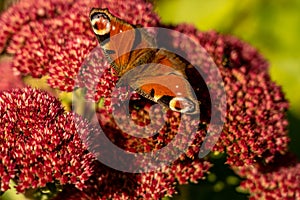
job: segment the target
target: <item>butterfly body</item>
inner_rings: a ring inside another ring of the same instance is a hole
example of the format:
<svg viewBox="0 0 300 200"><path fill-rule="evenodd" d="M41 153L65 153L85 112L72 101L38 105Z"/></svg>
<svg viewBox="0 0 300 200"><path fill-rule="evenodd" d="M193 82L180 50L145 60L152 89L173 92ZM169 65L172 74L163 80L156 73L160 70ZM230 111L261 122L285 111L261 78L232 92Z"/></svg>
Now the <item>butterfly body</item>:
<svg viewBox="0 0 300 200"><path fill-rule="evenodd" d="M175 54L165 49L157 47L154 39L145 31L118 18L113 15L106 9L93 8L90 13L90 21L95 34L105 55L120 78L117 85L128 84L141 95L170 109L176 111L183 113L192 114L199 113L199 102L193 93L186 76L185 72L186 68L190 66Z"/></svg>

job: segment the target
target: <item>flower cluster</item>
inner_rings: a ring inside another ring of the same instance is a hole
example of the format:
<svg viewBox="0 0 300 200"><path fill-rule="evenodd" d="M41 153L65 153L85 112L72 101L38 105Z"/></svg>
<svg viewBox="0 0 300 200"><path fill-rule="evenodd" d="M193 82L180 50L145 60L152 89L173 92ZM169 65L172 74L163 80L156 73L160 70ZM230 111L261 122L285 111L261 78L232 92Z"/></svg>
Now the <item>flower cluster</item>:
<svg viewBox="0 0 300 200"><path fill-rule="evenodd" d="M83 192L71 186L67 186L62 193L61 193L54 199L83 199L81 200L95 199L160 199L166 196L171 196L177 193L175 187L176 180L181 184L187 184L188 182L197 183L200 177L204 177L211 166L208 162L204 162L197 160L199 161L187 162L189 161L181 162L179 161L170 166L155 172L141 173L137 174L120 172L112 169L96 161L93 166L96 171L94 172L92 177L88 180L87 187Z"/></svg>
<svg viewBox="0 0 300 200"><path fill-rule="evenodd" d="M1 160L0 167L0 181L1 191L6 191L9 187L10 178L16 182L16 187L18 192L24 192L25 189L43 187L48 183L56 182L62 185L67 184L73 184L80 189L84 188L84 182L91 176L92 172L91 164L93 160L93 156L87 152L86 148L79 137L78 130L82 132L83 135L87 135L89 129L86 122L74 120L74 115L70 113L65 113L59 101L55 98L48 95L47 93L28 88L24 88L0 93L0 130L1 134L0 138L1 148L0 156Z"/></svg>
<svg viewBox="0 0 300 200"><path fill-rule="evenodd" d="M262 199L280 199L284 200L295 199L300 199L300 163L296 159L296 158L288 154L284 156L278 156L275 160L275 162L266 166L252 167L244 167L237 169L238 173L245 179L241 184L240 188L249 191L251 200Z"/></svg>
<svg viewBox="0 0 300 200"><path fill-rule="evenodd" d="M254 48L247 44L231 36L225 36L212 32L202 33L190 26L185 25L181 25L175 28L181 32L185 33L199 41L199 42L214 59L220 70L224 81L227 98L227 111L226 120L223 131L213 151L226 152L228 156L227 163L233 166L239 166L251 164L262 161L267 162L271 161L276 153L282 154L287 151L287 147L289 140L287 132L288 123L286 117L286 112L288 108L288 104L280 87L271 81L270 77L267 72L268 68L268 64Z"/></svg>
<svg viewBox="0 0 300 200"><path fill-rule="evenodd" d="M186 184L190 182L197 183L199 179L204 179L211 166L211 162L200 160L197 158L190 158L195 156L195 152L182 154L178 160L169 165L162 165L162 168L159 164L166 162L183 152L176 151L176 148L180 148L185 143L183 139L191 137L189 131L177 136L178 131L191 130L196 124L191 123L188 118L183 120L185 123L180 124L180 114L169 112L165 118L156 118L160 114L160 109L150 107L153 103L146 99L134 98L134 105L139 106L140 110L133 107L129 108L131 112L130 116L132 121L128 120L127 115L122 111L126 110L120 101L115 103L112 107L107 103L107 109L99 109L97 113L104 133L116 146L127 151L135 153L147 153L161 149L171 141L176 135L178 142L173 145L174 153L170 150L167 155L153 159L145 156L140 160L124 158L118 152L110 147L95 134L84 142L89 144L89 150L97 154L106 154L113 155L110 160L117 160L118 165L128 166L128 168L138 166L142 168L152 166L150 165L160 166L154 171L135 174L117 171L96 162L95 172L90 180L90 188L87 193L94 199L101 197L101 199L126 199L131 198L158 199L167 196L173 196L176 192L175 187L177 183L182 184ZM152 124L147 128L159 131L151 137L144 137L150 134L142 128L150 123ZM149 115L149 109L154 109L151 118ZM115 124L117 119L121 124ZM122 87L119 91L124 91ZM136 134L134 136L128 133ZM205 135L204 131L200 132ZM111 115L114 111L114 116Z"/></svg>
<svg viewBox="0 0 300 200"><path fill-rule="evenodd" d="M13 67L17 69L24 74L28 74L34 77L39 77L49 75L48 81L51 87L59 89L63 91L72 91L74 86L74 80L81 65L84 59L93 48L97 46L97 42L94 37L87 16L91 7L98 7L102 5L117 11L121 9L124 15L119 16L135 24L154 25L158 22L157 18L151 11L151 4L143 4L143 2L128 2L125 7L124 4L117 1L113 3L107 1L99 2L95 0L87 1L81 1L71 0L67 1L55 0L51 0L46 2L33 0L31 1L23 1L10 7L6 12L1 15L0 26L2 27L0 31L0 52L4 51L10 54L14 54Z"/></svg>

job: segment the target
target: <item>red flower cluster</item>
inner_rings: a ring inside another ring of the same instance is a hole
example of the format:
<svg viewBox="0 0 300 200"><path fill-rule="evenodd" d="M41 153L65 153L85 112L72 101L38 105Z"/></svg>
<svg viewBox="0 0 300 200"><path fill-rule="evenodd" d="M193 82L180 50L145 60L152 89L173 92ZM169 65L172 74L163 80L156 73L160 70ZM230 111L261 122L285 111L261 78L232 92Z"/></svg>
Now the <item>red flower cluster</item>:
<svg viewBox="0 0 300 200"><path fill-rule="evenodd" d="M185 25L181 25L175 28L181 32L185 33L197 40L207 51L214 59L222 75L225 86L227 101L227 111L226 120L223 131L213 151L226 152L228 156L227 163L233 166L239 166L251 164L261 161L268 162L273 159L274 155L278 153L282 154L287 151L287 147L289 139L287 132L288 122L286 118L286 112L288 108L288 104L280 87L271 81L270 77L267 72L268 68L268 64L254 48L246 44L231 36L225 36L212 32L202 33L190 26ZM193 59L197 59L196 56L191 54Z"/></svg>
<svg viewBox="0 0 300 200"><path fill-rule="evenodd" d="M62 185L69 184L73 184L80 189L84 188L84 182L91 176L92 172L91 164L93 160L93 156L87 152L86 148L80 139L77 131L80 130L82 135L88 135L89 128L86 122L74 120L74 115L69 113L65 113L59 101L55 98L50 96L46 93L28 88L24 88L0 93L0 142L1 146L0 157L0 181L1 191L6 191L9 187L9 180L11 179L15 181L17 185L16 187L18 192L24 192L25 189L43 187L48 183L52 182L56 182Z"/></svg>
<svg viewBox="0 0 300 200"><path fill-rule="evenodd" d="M0 31L0 52L4 51L10 54L14 54L13 67L17 69L24 74L28 74L34 77L39 77L49 75L48 83L54 88L58 88L64 91L72 91L74 86L74 80L83 61L90 51L97 46L97 42L94 38L87 16L91 7L99 7L99 5L106 5L113 10L117 11L122 10L121 17L135 24L156 25L158 20L151 10L151 4L145 4L142 2L128 2L125 7L124 4L119 2L103 2L101 3L96 0L84 1L68 0L70 1L52 0L46 2L33 0L31 1L23 1L10 7L6 12L1 15L0 26L2 27Z"/></svg>
<svg viewBox="0 0 300 200"><path fill-rule="evenodd" d="M296 199L300 199L300 163L292 156L288 154L284 156L278 156L274 162L266 166L252 167L243 167L238 169L238 173L245 179L241 184L240 188L249 191L251 200L268 199L292 200Z"/></svg>
<svg viewBox="0 0 300 200"><path fill-rule="evenodd" d="M166 196L171 196L177 193L175 189L175 184L177 180L181 184L187 184L188 182L197 183L200 177L204 177L211 166L208 162L199 161L187 162L189 161L181 162L180 161L171 166L155 172L141 173L137 174L120 172L107 167L97 162L94 163L95 172L86 185L88 187L83 192L71 186L66 187L63 192L59 194L55 199L67 199L71 200L80 199L84 200L95 199L148 199L160 199Z"/></svg>

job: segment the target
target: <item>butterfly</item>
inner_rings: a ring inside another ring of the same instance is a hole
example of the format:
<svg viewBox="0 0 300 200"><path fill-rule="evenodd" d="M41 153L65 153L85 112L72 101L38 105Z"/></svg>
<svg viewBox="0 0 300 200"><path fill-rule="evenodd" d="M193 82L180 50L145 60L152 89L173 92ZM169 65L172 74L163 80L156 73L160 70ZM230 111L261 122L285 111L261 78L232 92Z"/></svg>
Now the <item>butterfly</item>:
<svg viewBox="0 0 300 200"><path fill-rule="evenodd" d="M91 25L94 33L106 57L116 71L119 78L117 85L127 84L135 90L139 94L144 97L161 105L165 108L178 112L188 114L196 114L200 112L200 103L195 95L186 75L185 70L190 65L179 56L166 49L157 47L155 40L148 32L117 17L110 13L108 9L92 8L89 16Z"/></svg>

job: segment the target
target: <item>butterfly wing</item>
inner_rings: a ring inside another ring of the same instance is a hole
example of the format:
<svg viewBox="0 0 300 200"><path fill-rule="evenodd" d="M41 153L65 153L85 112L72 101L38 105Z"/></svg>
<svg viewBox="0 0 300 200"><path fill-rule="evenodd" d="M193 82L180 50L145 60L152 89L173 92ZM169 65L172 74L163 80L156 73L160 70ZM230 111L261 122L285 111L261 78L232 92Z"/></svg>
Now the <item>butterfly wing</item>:
<svg viewBox="0 0 300 200"><path fill-rule="evenodd" d="M173 53L161 48L157 48L153 38L147 33L141 29L137 29L132 25L114 16L106 9L93 8L90 13L90 19L93 30L105 54L112 66L117 72L120 79L117 85L128 84L140 94L145 97L166 107L170 108L175 111L192 114L199 112L199 103L186 77L185 70L188 65L180 57Z"/></svg>
<svg viewBox="0 0 300 200"><path fill-rule="evenodd" d="M90 13L90 19L92 26L94 32L106 56L114 68L118 73L119 76L121 76L129 70L140 64L140 63L149 61L153 55L157 50L153 48L156 47L154 40L146 32L141 29L137 29L132 25L114 16L106 9L93 8Z"/></svg>
<svg viewBox="0 0 300 200"><path fill-rule="evenodd" d="M196 96L193 91L193 89L187 79L185 72L187 65L181 58L173 53L168 51L164 49L159 49L161 50L157 51L151 63L144 64L132 69L122 76L118 82L118 85L124 84L128 84L141 95L170 109L176 111L183 113L191 114L195 114L199 113L199 106L200 102L198 101Z"/></svg>

